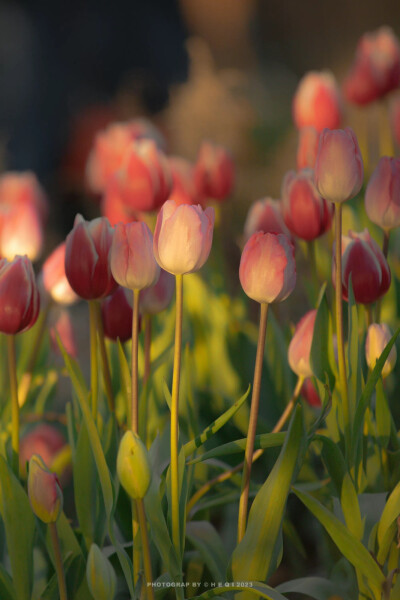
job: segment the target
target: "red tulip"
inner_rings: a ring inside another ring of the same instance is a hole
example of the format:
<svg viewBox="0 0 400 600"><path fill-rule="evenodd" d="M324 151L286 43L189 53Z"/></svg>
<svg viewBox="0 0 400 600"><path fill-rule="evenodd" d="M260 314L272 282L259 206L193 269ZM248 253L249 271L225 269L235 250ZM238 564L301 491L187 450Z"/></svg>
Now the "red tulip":
<svg viewBox="0 0 400 600"><path fill-rule="evenodd" d="M133 313L132 308L127 298L126 290L118 285L116 290L107 298L101 303L102 316L105 336L115 341L118 339L123 343L132 337L132 321Z"/></svg>
<svg viewBox="0 0 400 600"><path fill-rule="evenodd" d="M295 235L304 240L310 241L315 239L322 235L330 228L332 219L333 206L320 196L315 186L313 178L313 171L310 169L305 169L296 174L294 171L288 172L283 180L282 191L282 205L284 222L290 231Z"/></svg>
<svg viewBox="0 0 400 600"><path fill-rule="evenodd" d="M180 157L169 157L169 163L172 175L173 185L169 200L173 200L177 205L182 204L201 204L203 199L195 183L195 170L193 165L185 159Z"/></svg>
<svg viewBox="0 0 400 600"><path fill-rule="evenodd" d="M297 169L300 170L306 168L314 168L319 144L319 133L314 126L307 126L299 129L299 139L297 153Z"/></svg>
<svg viewBox="0 0 400 600"><path fill-rule="evenodd" d="M357 303L368 304L374 302L384 295L389 290L391 279L391 275L389 267L385 258L381 250L377 244L371 237L367 229L362 232L357 233L350 231L348 236L342 236L342 292L344 300L348 300L348 288L350 274L355 299ZM334 275L336 262L334 253L332 270L333 276L333 281L335 286L335 279Z"/></svg>
<svg viewBox="0 0 400 600"><path fill-rule="evenodd" d="M365 206L367 214L370 220L385 230L389 230L400 226L400 159L385 157L381 157L378 164L373 173L366 189L365 200Z"/></svg>
<svg viewBox="0 0 400 600"><path fill-rule="evenodd" d="M200 148L195 166L195 171L194 176L196 185L199 192L202 196L218 200L223 200L231 194L234 183L234 165L231 158L225 149L209 142L203 142Z"/></svg>
<svg viewBox="0 0 400 600"><path fill-rule="evenodd" d="M293 290L296 282L296 269L293 246L285 234L280 234L256 232L250 237L243 250L240 263L239 274L241 285L246 294L255 301L262 303L280 302L287 298Z"/></svg>
<svg viewBox="0 0 400 600"><path fill-rule="evenodd" d="M66 276L65 269L66 242L63 242L53 251L43 264L41 276L41 281L44 289L49 296L58 304L70 305L77 301L78 297L70 285Z"/></svg>
<svg viewBox="0 0 400 600"><path fill-rule="evenodd" d="M9 262L5 258L0 260L0 332L8 334L16 334L27 330L34 325L37 319L39 312L40 299L31 262L27 257L16 256L13 261Z"/></svg>
<svg viewBox="0 0 400 600"><path fill-rule="evenodd" d="M22 437L20 443L20 452L19 456L21 472L26 474L26 462L28 462L33 454L37 454L41 456L46 464L50 465L57 454L66 443L65 437L56 427L45 424L39 424Z"/></svg>
<svg viewBox="0 0 400 600"><path fill-rule="evenodd" d="M363 164L361 154L355 134L349 127L344 130L331 130L325 129L320 136L318 151L314 172L314 180L321 197L332 202L341 203L357 195L363 184Z"/></svg>
<svg viewBox="0 0 400 600"><path fill-rule="evenodd" d="M101 211L101 215L107 218L113 227L118 223L129 223L137 219L136 214L128 209L122 201L120 191L114 177L111 177L101 201L100 209Z"/></svg>
<svg viewBox="0 0 400 600"><path fill-rule="evenodd" d="M299 83L293 99L292 109L293 119L297 128L300 129L307 126L314 126L319 133L325 128L334 129L339 127L341 122L341 105L339 91L334 77L329 71L317 72L313 71L305 74Z"/></svg>
<svg viewBox="0 0 400 600"><path fill-rule="evenodd" d="M307 377L311 377L313 373L310 363L310 356L317 310L315 309L306 313L299 322L296 327L296 329L288 349L288 359L290 367L298 376Z"/></svg>
<svg viewBox="0 0 400 600"><path fill-rule="evenodd" d="M160 269L160 275L158 281L152 286L141 290L140 295L140 309L143 314L156 314L166 309L172 300L175 288L175 281L173 276L165 270Z"/></svg>
<svg viewBox="0 0 400 600"><path fill-rule="evenodd" d="M282 205L280 201L269 198L263 199L253 203L248 212L244 227L244 234L246 241L257 231L261 231L265 233L282 233L291 238L291 234L284 222L282 212Z"/></svg>
<svg viewBox="0 0 400 600"><path fill-rule="evenodd" d="M112 292L116 284L111 272L109 257L113 234L113 230L105 217L95 219L89 222L85 221L81 215L76 215L74 227L67 237L66 242L65 269L67 278L73 290L82 298L89 300L103 298Z"/></svg>

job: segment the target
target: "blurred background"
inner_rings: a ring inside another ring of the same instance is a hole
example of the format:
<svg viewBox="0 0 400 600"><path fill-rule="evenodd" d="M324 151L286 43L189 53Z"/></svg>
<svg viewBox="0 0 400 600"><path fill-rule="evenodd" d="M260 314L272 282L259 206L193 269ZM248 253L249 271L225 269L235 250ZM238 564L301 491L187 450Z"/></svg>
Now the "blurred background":
<svg viewBox="0 0 400 600"><path fill-rule="evenodd" d="M159 126L167 138L170 152L194 160L202 139L209 138L229 148L238 167L236 192L230 208L231 226L235 234L241 231L245 214L251 202L266 195L279 198L282 175L294 166L297 140L291 117L291 98L301 76L308 70L330 68L340 83L353 58L357 40L365 32L387 24L400 34L400 4L395 0L320 1L272 0L115 0L82 0L65 3L48 0L23 0L0 4L0 129L2 170L34 170L47 190L52 202L51 226L64 234L69 232L76 211L90 212L83 183L86 160L95 132L111 121L146 116Z"/></svg>

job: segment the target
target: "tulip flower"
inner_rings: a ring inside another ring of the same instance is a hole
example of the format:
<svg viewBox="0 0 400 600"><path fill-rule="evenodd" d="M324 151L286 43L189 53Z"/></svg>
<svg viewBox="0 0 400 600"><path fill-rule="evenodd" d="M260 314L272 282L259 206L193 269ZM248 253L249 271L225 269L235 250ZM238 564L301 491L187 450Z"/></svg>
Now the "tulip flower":
<svg viewBox="0 0 400 600"><path fill-rule="evenodd" d="M172 176L173 184L169 199L174 201L177 205L182 204L202 204L203 197L196 185L195 180L195 170L194 165L184 158L172 156L173 157L169 157L169 164Z"/></svg>
<svg viewBox="0 0 400 600"><path fill-rule="evenodd" d="M339 92L334 76L329 71L317 72L313 71L305 74L299 83L293 99L292 110L293 117L296 127L300 129L307 126L313 126L319 133L325 128L334 129L340 126L341 118L341 104Z"/></svg>
<svg viewBox="0 0 400 600"><path fill-rule="evenodd" d="M121 198L121 193L115 177L110 177L104 194L102 197L100 207L101 215L108 219L113 228L118 223L129 223L135 220L137 213L131 211L126 207Z"/></svg>
<svg viewBox="0 0 400 600"><path fill-rule="evenodd" d="M126 290L122 287L118 286L112 294L102 301L101 305L104 334L110 339L115 340L119 339L123 343L131 338L132 330L132 318L133 314L132 307L128 300Z"/></svg>
<svg viewBox="0 0 400 600"><path fill-rule="evenodd" d="M369 327L367 333L365 345L366 362L369 368L373 370L377 361L380 357L383 351L391 339L392 335L388 326L385 324L372 323ZM393 346L386 361L385 362L381 374L382 378L386 378L394 368L397 357L396 347Z"/></svg>
<svg viewBox="0 0 400 600"><path fill-rule="evenodd" d="M42 223L46 220L48 213L48 202L45 193L33 172L27 172L7 172L0 176L0 206L11 208L18 206L28 206L32 207ZM17 253L21 254L21 250Z"/></svg>
<svg viewBox="0 0 400 600"><path fill-rule="evenodd" d="M310 406L318 408L321 407L321 400L319 395L311 378L305 379L301 389L301 394L305 399Z"/></svg>
<svg viewBox="0 0 400 600"><path fill-rule="evenodd" d="M349 127L344 130L331 130L326 129L321 133L320 137L317 157L314 170L314 178L317 189L323 198L334 203L342 203L357 195L363 184L363 164L361 154L355 134Z"/></svg>
<svg viewBox="0 0 400 600"><path fill-rule="evenodd" d="M296 329L288 348L288 359L291 369L299 376L306 378L312 376L313 372L310 363L310 356L317 310L315 309L306 313L299 322L296 327Z"/></svg>
<svg viewBox="0 0 400 600"><path fill-rule="evenodd" d="M115 289L116 283L111 272L109 256L113 234L113 230L105 217L95 219L89 222L85 221L81 215L76 215L73 230L68 234L66 241L65 272L68 280L73 290L82 298L89 300L104 298Z"/></svg>
<svg viewBox="0 0 400 600"><path fill-rule="evenodd" d="M58 518L62 510L63 498L61 488L56 475L47 468L42 458L38 455L34 454L30 459L29 463L28 486L28 496L33 511L38 518L45 523L55 522Z"/></svg>
<svg viewBox="0 0 400 600"><path fill-rule="evenodd" d="M299 131L299 137L297 153L297 169L300 170L305 168L309 168L313 169L314 167L318 150L319 140L319 133L315 127L311 126L301 127Z"/></svg>
<svg viewBox="0 0 400 600"><path fill-rule="evenodd" d="M332 205L320 196L315 186L313 179L313 171L310 169L305 169L296 174L293 170L289 172L284 177L282 188L282 208L284 221L289 230L298 237L304 240L311 241L322 235L330 228L332 219Z"/></svg>
<svg viewBox="0 0 400 600"><path fill-rule="evenodd" d="M178 206L172 201L167 201L163 206L158 214L154 237L154 255L159 265L165 270L176 275L181 275L199 270L207 260L211 249L214 221L214 208L208 207L204 212L201 206L182 205Z"/></svg>
<svg viewBox="0 0 400 600"><path fill-rule="evenodd" d="M343 299L348 300L348 285L350 274L355 300L360 303L367 304L374 302L380 298L388 291L391 281L391 275L389 267L383 254L376 242L372 239L367 229L359 233L349 231L348 236L342 236L342 291ZM335 263L336 259L334 256L334 262L333 269L335 269Z"/></svg>
<svg viewBox="0 0 400 600"><path fill-rule="evenodd" d="M120 443L117 458L117 470L119 481L129 496L133 499L143 499L147 493L151 480L151 466L146 448L137 434L131 431L127 431L123 436Z"/></svg>
<svg viewBox="0 0 400 600"><path fill-rule="evenodd" d="M9 262L4 258L0 260L0 332L8 334L15 334L23 332L33 326L37 319L39 312L40 299L31 262L27 257L16 256L13 261Z"/></svg>
<svg viewBox="0 0 400 600"><path fill-rule="evenodd" d="M132 290L140 290L151 286L155 284L159 277L160 269L154 257L153 248L153 237L151 231L145 223L141 222L133 222L126 224L120 223L116 225L112 243L110 259L111 263L111 270L115 280L121 285Z"/></svg>
<svg viewBox="0 0 400 600"><path fill-rule="evenodd" d="M370 220L386 231L388 231L400 225L400 159L392 158L384 156L380 158L377 166L372 174L365 193L365 206L367 214Z"/></svg>
<svg viewBox="0 0 400 600"><path fill-rule="evenodd" d="M293 290L296 282L296 269L293 246L287 237L283 234L278 234L257 232L253 234L246 244L242 253L239 272L240 282L245 292L249 297L258 302L268 304L282 301L288 297Z"/></svg>
<svg viewBox="0 0 400 600"><path fill-rule="evenodd" d="M26 255L30 260L34 261L39 258L43 245L43 233L42 222L38 210L33 203L19 203L3 211L0 235L0 255L8 260L12 260L16 255Z"/></svg>
<svg viewBox="0 0 400 600"><path fill-rule="evenodd" d="M200 148L196 162L194 176L196 187L201 195L207 197L217 200L223 200L231 194L234 183L234 165L231 158L224 148L208 142L203 142Z"/></svg>
<svg viewBox="0 0 400 600"><path fill-rule="evenodd" d="M291 234L284 222L282 211L282 203L278 200L274 200L268 197L264 199L254 202L248 211L244 227L244 235L246 242L256 231L261 231L265 233L284 233L290 240Z"/></svg>
<svg viewBox="0 0 400 600"><path fill-rule="evenodd" d="M154 315L166 309L171 302L174 291L174 278L171 274L160 268L160 275L158 281L152 286L140 291L140 309L143 314Z"/></svg>
<svg viewBox="0 0 400 600"><path fill-rule="evenodd" d="M130 145L125 155L121 168L116 174L116 181L122 202L128 211L153 211L159 209L167 199L172 189L172 176L167 158L152 140L141 140Z"/></svg>
<svg viewBox="0 0 400 600"><path fill-rule="evenodd" d="M383 97L391 91L399 87L400 83L400 44L390 27L382 27L374 32L364 34L357 45L355 60L343 84L343 92L348 101L358 105L364 105Z"/></svg>
<svg viewBox="0 0 400 600"><path fill-rule="evenodd" d="M88 584L92 597L98 600L114 600L116 588L116 574L110 562L96 544L92 544L89 551L86 569L86 576Z"/></svg>
<svg viewBox="0 0 400 600"><path fill-rule="evenodd" d="M43 423L36 426L21 438L20 445L20 468L22 475L26 474L26 464L34 454L39 455L45 463L51 465L54 458L66 443L65 437L56 427Z"/></svg>
<svg viewBox="0 0 400 600"><path fill-rule="evenodd" d="M65 269L65 265L66 243L64 242L57 246L55 250L51 253L42 266L41 283L44 289L55 303L65 305L70 305L74 303L78 300L78 296L71 287L66 276Z"/></svg>

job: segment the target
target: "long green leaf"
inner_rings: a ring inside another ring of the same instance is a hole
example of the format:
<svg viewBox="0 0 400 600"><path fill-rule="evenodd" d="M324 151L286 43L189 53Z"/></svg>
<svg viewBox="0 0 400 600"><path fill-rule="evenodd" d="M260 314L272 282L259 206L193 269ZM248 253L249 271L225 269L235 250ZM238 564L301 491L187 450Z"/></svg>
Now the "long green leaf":
<svg viewBox="0 0 400 600"><path fill-rule="evenodd" d="M361 387L361 365L359 347L358 307L355 301L351 278L351 273L350 275L348 285L348 363L349 367L348 380L348 389L350 409L352 418L354 414L356 403Z"/></svg>
<svg viewBox="0 0 400 600"><path fill-rule="evenodd" d="M386 503L379 522L377 533L377 537L379 546L382 546L385 536L387 532L391 526L396 520L400 513L400 481L393 490L390 495Z"/></svg>
<svg viewBox="0 0 400 600"><path fill-rule="evenodd" d="M228 562L228 558L221 540L213 525L207 521L192 521L187 524L186 535L188 539L201 554L209 570L215 581L224 581L226 576L226 571Z"/></svg>
<svg viewBox="0 0 400 600"><path fill-rule="evenodd" d="M310 356L310 360L313 372L316 378L325 384L326 376L328 376L329 385L332 390L335 378L333 370L333 365L334 361L333 357L332 334L332 325L331 318L325 291L323 291L320 300L315 321L314 330Z"/></svg>
<svg viewBox="0 0 400 600"><path fill-rule="evenodd" d="M319 577L306 577L288 581L279 585L276 589L284 594L293 592L306 595L317 600L328 600L330 597L337 596L338 592L340 593L340 588L338 591L338 583Z"/></svg>
<svg viewBox="0 0 400 600"><path fill-rule="evenodd" d="M16 600L15 591L12 580L10 576L7 571L3 568L0 563L0 598L3 600Z"/></svg>
<svg viewBox="0 0 400 600"><path fill-rule="evenodd" d="M229 442L207 452L196 458L189 461L189 464L195 464L202 461L243 452L245 451L247 439L242 437L241 439L231 442ZM283 445L287 433L268 433L266 434L260 434L256 436L254 446L255 450L260 448L264 449L276 447Z"/></svg>
<svg viewBox="0 0 400 600"><path fill-rule="evenodd" d="M247 581L243 582L243 586L235 585L227 586L223 585L219 585L209 590L198 596L194 596L192 600L207 600L215 597L221 594L236 591L247 592L253 595L260 596L268 600L288 600L276 590L263 583Z"/></svg>
<svg viewBox="0 0 400 600"><path fill-rule="evenodd" d="M363 544L348 530L344 524L327 509L314 498L308 494L299 491L299 489L293 488L294 492L303 503L318 520L323 526L341 552L353 566L361 572L366 578L370 582L376 586L382 586L386 578L379 567Z"/></svg>
<svg viewBox="0 0 400 600"><path fill-rule="evenodd" d="M347 472L343 480L341 494L341 504L346 524L349 530L358 540L362 540L364 529L362 521L358 497L350 476Z"/></svg>
<svg viewBox="0 0 400 600"><path fill-rule="evenodd" d="M314 441L322 442L322 448L321 452L324 463L335 487L337 495L340 497L342 488L342 483L347 470L344 458L337 444L326 436L318 434L314 436Z"/></svg>
<svg viewBox="0 0 400 600"><path fill-rule="evenodd" d="M186 457L190 456L195 450L201 446L224 426L230 419L239 410L246 400L250 391L250 385L243 396L238 400L226 411L221 415L212 423L198 436L184 445L184 452Z"/></svg>

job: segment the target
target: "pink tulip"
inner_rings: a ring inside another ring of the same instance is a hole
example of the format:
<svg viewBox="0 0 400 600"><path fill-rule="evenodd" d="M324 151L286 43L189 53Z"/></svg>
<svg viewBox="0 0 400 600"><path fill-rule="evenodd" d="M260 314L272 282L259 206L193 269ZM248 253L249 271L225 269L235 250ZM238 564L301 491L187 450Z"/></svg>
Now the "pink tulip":
<svg viewBox="0 0 400 600"><path fill-rule="evenodd" d="M366 361L370 369L373 370L377 361L380 357L383 351L391 339L392 335L388 326L384 323L380 324L374 323L369 326L366 339L365 346ZM382 378L387 377L393 369L395 365L397 357L396 347L393 346L386 361L385 362L381 374Z"/></svg>
<svg viewBox="0 0 400 600"><path fill-rule="evenodd" d="M362 232L358 233L350 231L348 236L342 236L342 292L344 300L348 300L348 288L350 274L355 299L357 303L368 304L374 302L380 298L388 291L391 281L391 275L389 267L385 258L381 250L375 241L371 237L367 229ZM335 286L335 279L334 275L336 262L334 253L333 258L332 277Z"/></svg>
<svg viewBox="0 0 400 600"><path fill-rule="evenodd" d="M39 313L40 299L31 262L27 257L16 256L13 261L9 262L4 258L0 260L0 332L8 334L16 334L27 330L33 326L37 319Z"/></svg>
<svg viewBox="0 0 400 600"><path fill-rule="evenodd" d="M355 134L349 127L344 130L330 130L326 129L321 133L314 173L315 184L321 196L326 200L337 203L341 203L357 195L363 184L363 164L361 154Z"/></svg>
<svg viewBox="0 0 400 600"><path fill-rule="evenodd" d="M78 356L78 347L73 324L70 314L65 308L59 308L51 311L49 321L49 327L50 339L53 350L56 354L61 354L58 342L59 337L63 346L69 355L75 358Z"/></svg>
<svg viewBox="0 0 400 600"><path fill-rule="evenodd" d="M172 188L172 177L167 158L156 146L152 140L141 140L130 145L125 155L121 168L116 175L116 181L122 202L128 211L154 211L161 207L168 197Z"/></svg>
<svg viewBox="0 0 400 600"><path fill-rule="evenodd" d="M282 233L291 238L291 234L284 222L282 212L282 206L280 201L269 198L263 199L253 203L248 212L244 227L244 234L246 241L257 231L261 231L265 233Z"/></svg>
<svg viewBox="0 0 400 600"><path fill-rule="evenodd" d="M40 256L43 245L43 231L41 219L36 206L32 203L18 203L3 212L0 236L0 255L11 260L17 255L27 255L30 260L34 261Z"/></svg>
<svg viewBox="0 0 400 600"><path fill-rule="evenodd" d="M389 92L400 86L400 46L397 38L389 27L382 27L376 31L363 35L357 46L355 60L343 84L344 94L348 101L358 105L364 105L383 97Z"/></svg>
<svg viewBox="0 0 400 600"><path fill-rule="evenodd" d="M46 220L48 213L48 202L44 191L34 174L29 172L7 172L0 176L0 206L13 207L23 205L28 205L34 208L35 212L42 223Z"/></svg>
<svg viewBox="0 0 400 600"><path fill-rule="evenodd" d="M111 272L109 256L112 242L113 230L105 217L95 219L89 222L85 221L81 215L77 215L72 230L66 238L65 272L72 289L82 298L89 300L103 298L112 292L116 284Z"/></svg>
<svg viewBox="0 0 400 600"><path fill-rule="evenodd" d="M306 378L301 389L301 394L305 399L308 404L313 407L317 408L321 407L321 400L319 395L311 378Z"/></svg>
<svg viewBox="0 0 400 600"><path fill-rule="evenodd" d="M297 153L297 169L300 170L306 168L314 168L318 149L320 135L316 128L312 126L307 126L299 129L299 139Z"/></svg>
<svg viewBox="0 0 400 600"><path fill-rule="evenodd" d="M169 273L162 269L160 271L160 276L157 282L152 286L140 291L140 309L143 314L148 314L152 315L161 312L167 308L171 301L174 293L175 285L174 277Z"/></svg>
<svg viewBox="0 0 400 600"><path fill-rule="evenodd" d="M123 343L130 339L132 334L132 325L133 311L127 297L127 291L122 287L118 286L116 290L107 298L102 302L101 306L104 331L105 336L115 341L118 339Z"/></svg>
<svg viewBox="0 0 400 600"><path fill-rule="evenodd" d="M39 424L32 429L21 438L19 459L22 473L26 475L26 462L28 462L33 454L37 454L41 456L46 464L50 465L57 454L63 448L66 443L65 437L56 427L45 424Z"/></svg>
<svg viewBox="0 0 400 600"><path fill-rule="evenodd" d="M234 183L234 165L231 158L225 149L209 142L203 142L200 148L195 166L195 171L194 176L197 189L202 196L218 200L223 200L231 194Z"/></svg>
<svg viewBox="0 0 400 600"><path fill-rule="evenodd" d="M169 157L169 163L172 175L173 183L172 190L169 199L174 201L177 205L182 204L201 204L203 199L202 196L196 186L194 177L195 173L194 167L190 162L183 158L179 157Z"/></svg>
<svg viewBox="0 0 400 600"><path fill-rule="evenodd" d="M47 294L58 304L68 305L72 304L78 300L78 296L71 287L66 276L65 269L66 242L63 242L53 251L43 264L41 276L42 285Z"/></svg>
<svg viewBox="0 0 400 600"><path fill-rule="evenodd" d="M51 472L39 455L33 454L29 462L28 487L28 495L32 510L37 517L45 523L52 523L56 522L62 510L63 502L63 496L60 484L56 474Z"/></svg>
<svg viewBox="0 0 400 600"><path fill-rule="evenodd" d="M332 215L332 205L322 198L319 194L315 186L313 178L313 171L310 169L305 169L296 174L293 170L289 172L284 177L282 188L282 208L284 221L291 233L304 240L309 241L313 240L321 236L331 227Z"/></svg>
<svg viewBox="0 0 400 600"><path fill-rule="evenodd" d="M118 223L129 223L136 220L136 213L129 211L122 201L118 185L116 182L114 177L111 177L105 191L104 195L102 196L100 208L102 216L106 217L109 221L113 228Z"/></svg>
<svg viewBox="0 0 400 600"><path fill-rule="evenodd" d="M297 128L300 129L307 126L313 126L319 133L325 128L334 129L339 127L341 122L341 105L339 91L334 76L328 71L319 72L311 71L303 76L298 85L293 100L292 109L293 119Z"/></svg>
<svg viewBox="0 0 400 600"><path fill-rule="evenodd" d="M366 189L365 200L365 206L367 214L370 220L385 230L389 230L400 226L400 159L385 157L381 157L378 164L373 173Z"/></svg>
<svg viewBox="0 0 400 600"><path fill-rule="evenodd" d="M243 250L240 263L239 276L243 289L248 296L259 303L270 303L282 301L288 297L293 290L296 282L296 268L293 246L285 234L280 234L256 232L250 237Z"/></svg>
<svg viewBox="0 0 400 600"><path fill-rule="evenodd" d="M316 308L306 313L299 322L296 327L296 329L288 348L288 359L291 369L300 377L311 377L313 373L310 363L310 356L314 330L315 321L317 313Z"/></svg>
<svg viewBox="0 0 400 600"><path fill-rule="evenodd" d="M132 223L124 224L120 223L116 225L111 250L111 271L116 281L122 286L132 290L140 290L154 285L159 277L160 269L154 257L153 248L153 237L151 231L145 223L137 221Z"/></svg>
<svg viewBox="0 0 400 600"><path fill-rule="evenodd" d="M214 222L214 210L210 207L203 211L200 205L177 205L172 201L167 201L163 206L158 214L154 237L154 255L159 265L165 270L175 275L189 273L199 270L205 263L209 255L212 243Z"/></svg>

